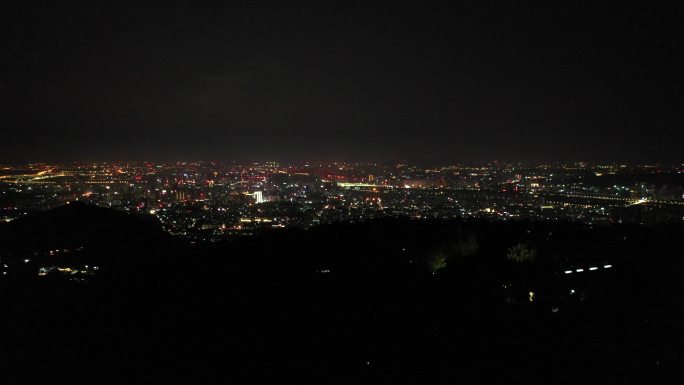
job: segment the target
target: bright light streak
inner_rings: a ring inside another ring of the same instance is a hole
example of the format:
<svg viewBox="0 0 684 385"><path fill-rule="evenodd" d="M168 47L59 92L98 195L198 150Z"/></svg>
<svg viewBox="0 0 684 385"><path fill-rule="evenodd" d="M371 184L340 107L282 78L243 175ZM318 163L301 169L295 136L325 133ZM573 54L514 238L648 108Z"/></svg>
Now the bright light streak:
<svg viewBox="0 0 684 385"><path fill-rule="evenodd" d="M570 274L574 271L570 270L567 270L566 269L565 274Z"/></svg>
<svg viewBox="0 0 684 385"><path fill-rule="evenodd" d="M603 268L605 269L612 268L612 265L608 264L610 265L604 265Z"/></svg>
<svg viewBox="0 0 684 385"><path fill-rule="evenodd" d="M578 272L582 272L585 270L583 269L576 269L576 272L580 273Z"/></svg>
<svg viewBox="0 0 684 385"><path fill-rule="evenodd" d="M599 268L597 267L590 267L589 270L592 271L596 270Z"/></svg>

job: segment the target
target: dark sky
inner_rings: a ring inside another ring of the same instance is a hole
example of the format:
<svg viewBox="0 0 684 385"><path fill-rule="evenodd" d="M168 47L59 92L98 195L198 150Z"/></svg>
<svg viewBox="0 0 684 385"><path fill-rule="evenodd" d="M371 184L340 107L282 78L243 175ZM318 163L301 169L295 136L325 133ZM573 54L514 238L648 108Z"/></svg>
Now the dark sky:
<svg viewBox="0 0 684 385"><path fill-rule="evenodd" d="M684 7L677 2L617 2L615 7L598 1L407 2L339 1L294 2L226 1L223 6L202 5L197 1L42 1L4 0L1 6L4 20L0 25L0 161L148 159L295 160L307 159L378 160L406 159L427 162L490 160L684 161L683 38Z"/></svg>

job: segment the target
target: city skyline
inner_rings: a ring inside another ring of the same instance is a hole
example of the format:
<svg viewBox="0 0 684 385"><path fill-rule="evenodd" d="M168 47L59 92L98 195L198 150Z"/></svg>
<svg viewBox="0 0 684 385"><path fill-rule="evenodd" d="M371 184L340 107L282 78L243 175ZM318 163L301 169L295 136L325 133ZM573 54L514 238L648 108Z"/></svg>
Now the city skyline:
<svg viewBox="0 0 684 385"><path fill-rule="evenodd" d="M199 241L216 241L257 234L268 229L309 228L336 223L355 223L387 218L407 218L423 221L437 221L483 219L494 221L567 221L592 225L606 225L618 223L678 223L684 218L684 164L664 165L592 164L579 162L568 164L526 164L499 162L428 167L406 162L389 164L373 163L320 162L282 163L272 161L255 163L194 162L82 162L71 164L36 164L0 167L0 195L5 206L0 209L0 219L9 222L43 210L78 202L140 215L153 215L170 234Z"/></svg>

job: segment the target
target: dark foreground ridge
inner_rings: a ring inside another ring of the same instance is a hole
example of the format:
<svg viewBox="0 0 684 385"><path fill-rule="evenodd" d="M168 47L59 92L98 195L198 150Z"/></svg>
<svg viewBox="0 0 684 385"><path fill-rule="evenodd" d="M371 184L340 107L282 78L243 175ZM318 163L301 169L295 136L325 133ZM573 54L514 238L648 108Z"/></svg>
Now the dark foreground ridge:
<svg viewBox="0 0 684 385"><path fill-rule="evenodd" d="M74 204L0 225L1 290L0 345L0 383L123 383L340 384L381 383L432 384L444 383L607 384L681 383L684 290L682 286L684 227L674 224L647 227L615 225L595 228L570 223L461 221L415 221L396 219L324 226L309 230L282 230L223 244L188 244L166 235L154 218L130 215L90 206Z"/></svg>

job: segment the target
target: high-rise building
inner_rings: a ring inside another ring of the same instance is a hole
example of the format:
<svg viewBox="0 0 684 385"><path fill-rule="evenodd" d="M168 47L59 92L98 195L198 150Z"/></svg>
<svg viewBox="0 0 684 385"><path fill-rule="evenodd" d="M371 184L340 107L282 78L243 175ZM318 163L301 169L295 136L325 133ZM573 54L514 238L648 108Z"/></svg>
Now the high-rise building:
<svg viewBox="0 0 684 385"><path fill-rule="evenodd" d="M257 204L263 203L264 201L262 191L257 191L252 194L252 195L255 200Z"/></svg>

